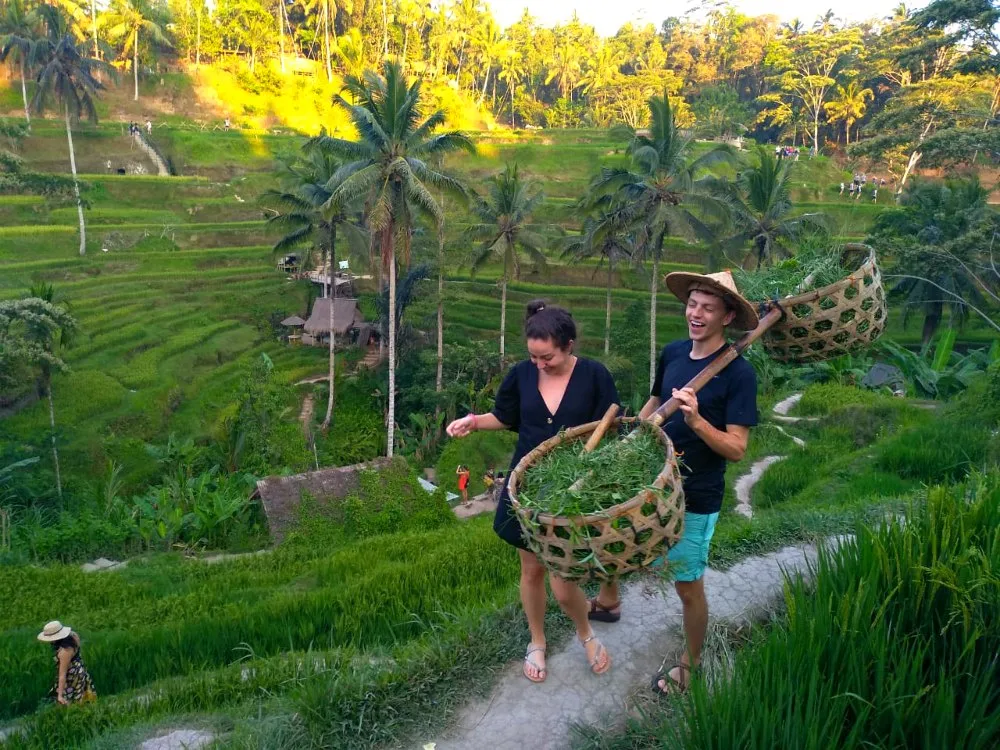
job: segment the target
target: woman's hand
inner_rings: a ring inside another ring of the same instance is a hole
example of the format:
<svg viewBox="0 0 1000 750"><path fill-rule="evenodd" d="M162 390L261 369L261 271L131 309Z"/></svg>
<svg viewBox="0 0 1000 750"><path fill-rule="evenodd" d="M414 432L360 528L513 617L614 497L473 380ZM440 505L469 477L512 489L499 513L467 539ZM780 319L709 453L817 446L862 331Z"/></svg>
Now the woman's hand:
<svg viewBox="0 0 1000 750"><path fill-rule="evenodd" d="M68 705L68 703L64 696L60 694L60 695L57 696L57 702L61 705Z"/></svg>
<svg viewBox="0 0 1000 750"><path fill-rule="evenodd" d="M448 425L446 429L447 434L451 437L459 438L464 437L474 431L477 423L476 414L469 414L462 418L455 420Z"/></svg>

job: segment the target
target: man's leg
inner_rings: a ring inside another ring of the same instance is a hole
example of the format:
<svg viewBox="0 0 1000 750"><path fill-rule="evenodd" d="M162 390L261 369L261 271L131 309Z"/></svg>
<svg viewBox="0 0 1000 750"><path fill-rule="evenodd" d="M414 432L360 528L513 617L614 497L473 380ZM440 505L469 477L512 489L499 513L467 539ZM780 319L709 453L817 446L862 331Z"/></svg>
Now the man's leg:
<svg viewBox="0 0 1000 750"><path fill-rule="evenodd" d="M702 651L707 632L708 620L708 604L705 594L703 577L697 580L688 582L680 581L675 582L675 589L682 603L682 615L686 641L686 649L681 658L681 662L686 668L675 667L668 673L669 681L665 679L659 681L660 689L668 689L671 682L686 688L690 679L690 670L700 666Z"/></svg>
<svg viewBox="0 0 1000 750"><path fill-rule="evenodd" d="M683 667L674 666L658 683L660 690L669 690L671 686L685 688L689 683L691 670L699 667L707 629L709 613L703 578L707 565L710 543L719 513L701 514L687 512L685 516L685 528L681 539L667 554L668 562L675 572L675 589L681 601L683 626L685 632L686 648L679 661Z"/></svg>

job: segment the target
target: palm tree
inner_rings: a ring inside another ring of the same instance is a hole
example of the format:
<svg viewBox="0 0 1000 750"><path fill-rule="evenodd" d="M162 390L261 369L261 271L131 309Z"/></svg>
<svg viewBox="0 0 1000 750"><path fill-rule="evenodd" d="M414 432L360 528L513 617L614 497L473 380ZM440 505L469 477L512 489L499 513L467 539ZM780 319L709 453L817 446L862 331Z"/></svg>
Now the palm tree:
<svg viewBox="0 0 1000 750"><path fill-rule="evenodd" d="M38 349L37 363L41 372L39 386L48 400L51 434L51 445L58 497L62 500L61 472L56 435L56 427L52 383L53 373L67 369L59 354L59 348L69 345L77 324L63 306L55 306L54 301L56 294L53 285L43 283L31 287L26 299L22 301L24 313L22 320L25 326L28 341Z"/></svg>
<svg viewBox="0 0 1000 750"><path fill-rule="evenodd" d="M332 80L332 71L331 56L338 46L335 24L338 11L338 6L335 0L307 0L303 5L303 10L306 15L317 14L315 21L317 32L321 21L323 26L324 51L325 67L328 80ZM351 2L342 3L349 13L352 9ZM333 46L330 41L331 29L333 33Z"/></svg>
<svg viewBox="0 0 1000 750"><path fill-rule="evenodd" d="M340 60L348 76L355 78L362 78L365 69L364 44L360 30L356 28L351 28L335 41L334 52ZM332 68L330 74L332 77Z"/></svg>
<svg viewBox="0 0 1000 750"><path fill-rule="evenodd" d="M77 175L71 124L86 115L89 120L96 123L97 117L94 98L105 86L93 76L95 71L102 70L113 73L112 69L103 62L87 56L67 31L65 20L55 7L43 5L38 10L45 24L47 34L34 45L32 60L41 67L37 77L37 88L32 101L32 108L39 113L55 99L61 106L64 115L71 169L78 212L80 236L80 256L86 253L86 234L82 203Z"/></svg>
<svg viewBox="0 0 1000 750"><path fill-rule="evenodd" d="M723 251L742 251L750 244L758 269L768 260L773 261L776 256L786 256L791 254L787 244L809 229L821 231L827 228L822 214L812 213L793 217L789 215L792 209L790 190L791 161L780 160L766 147L757 147L757 163L741 171L734 183L722 180L715 181L715 188L729 206L734 233L720 244Z"/></svg>
<svg viewBox="0 0 1000 750"><path fill-rule="evenodd" d="M0 62L5 62L8 58L16 60L19 64L24 112L29 131L31 124L29 105L26 89L26 72L28 68L33 44L39 33L37 16L27 8L26 0L9 0L0 16Z"/></svg>
<svg viewBox="0 0 1000 750"><path fill-rule="evenodd" d="M902 196L899 206L878 214L867 240L895 260L886 278L894 279L892 291L905 297L904 324L915 309L921 310L924 316L922 334L923 345L928 345L942 322L947 307L953 324L964 321L971 310L978 312L989 304L985 296L994 294L970 269L990 267L991 259L987 257L994 232L994 220L987 201L989 194L976 177L943 181L919 181L911 184Z"/></svg>
<svg viewBox="0 0 1000 750"><path fill-rule="evenodd" d="M716 234L705 221L711 218L724 219L727 214L725 203L712 193L711 182L698 175L713 164L732 161L732 151L722 144L695 158L692 154L692 137L680 135L666 91L662 96L649 99L651 126L648 131L637 131L627 126L616 130L629 138L628 152L632 160L632 169L604 169L591 185L590 191L593 196L613 195L613 207L621 213L622 220L638 229L637 257L641 256L651 263L650 342L650 383L654 378L656 362L656 319L658 274L665 236L672 232L694 239L712 240Z"/></svg>
<svg viewBox="0 0 1000 750"><path fill-rule="evenodd" d="M812 28L821 35L826 36L836 30L836 25L837 19L833 9L828 9L825 13L818 17Z"/></svg>
<svg viewBox="0 0 1000 750"><path fill-rule="evenodd" d="M511 43L506 43L501 53L501 69L498 76L507 86L510 99L510 125L514 128L514 107L516 88L526 75L526 69L523 57L517 49Z"/></svg>
<svg viewBox="0 0 1000 750"><path fill-rule="evenodd" d="M553 62L545 81L546 85L557 79L562 99L568 99L578 83L581 69L581 58L579 50L570 39L566 39L556 48Z"/></svg>
<svg viewBox="0 0 1000 750"><path fill-rule="evenodd" d="M864 116L866 109L866 100L873 99L873 91L869 88L860 89L856 81L850 81L846 87L837 84L837 98L825 104L828 117L833 122L843 121L845 125L845 147L849 145L850 129L855 122Z"/></svg>
<svg viewBox="0 0 1000 750"><path fill-rule="evenodd" d="M288 231L273 246L274 253L283 253L305 244L316 250L328 268L329 326L329 385L327 409L321 428L325 432L331 423L335 401L335 363L336 339L333 301L335 297L334 270L337 265L336 245L338 228L343 229L355 257L360 257L357 249L367 245L367 235L355 221L351 207L329 202L336 183L333 179L342 163L333 155L315 148L305 148L300 158L286 165L285 190L268 190L260 197L263 203L274 208L276 214L267 221Z"/></svg>
<svg viewBox="0 0 1000 750"><path fill-rule="evenodd" d="M633 258L635 246L635 236L622 212L613 208L608 196L598 199L593 206L596 210L594 215L586 218L580 234L570 238L565 244L563 256L578 260L596 257L607 263L604 353L606 357L610 352L610 340L613 278L616 264Z"/></svg>
<svg viewBox="0 0 1000 750"><path fill-rule="evenodd" d="M530 221L531 213L544 196L533 184L521 179L515 162L490 180L488 196L475 202L474 212L480 223L470 225L466 231L468 237L482 241L472 261L473 272L481 267L495 255L501 259L503 267L501 278L501 312L499 349L501 366L504 360L506 315L507 287L509 280L520 276L520 261L518 249L524 250L537 265L544 265L546 260L542 250L544 241L540 235L526 228Z"/></svg>
<svg viewBox="0 0 1000 750"><path fill-rule="evenodd" d="M480 107L484 101L493 64L500 54L502 49L501 42L501 31L491 16L487 18L477 25L473 39L478 51L479 60L483 71L483 84L479 98Z"/></svg>
<svg viewBox="0 0 1000 750"><path fill-rule="evenodd" d="M350 76L345 81L348 90L359 103L353 104L339 94L334 102L347 112L359 134L358 142L322 135L313 140L317 148L344 158L346 162L335 174L336 186L329 200L331 204L349 205L356 200L364 201L366 225L371 233L373 246L380 257L381 267L389 276L389 379L387 455L392 457L394 448L395 392L395 314L397 261L409 265L411 241L415 219L422 214L438 225L444 220L443 212L428 189L427 184L464 196L467 192L459 181L428 166L427 160L449 151L464 150L474 153L474 145L466 135L455 131L433 134L445 121L444 110L437 110L425 119L421 108L419 79L408 86L398 61L385 61L382 76L369 71L362 80Z"/></svg>
<svg viewBox="0 0 1000 750"><path fill-rule="evenodd" d="M122 41L122 55L127 56L130 50L133 56L132 65L134 77L134 102L139 100L138 75L139 36L140 32L150 37L156 43L168 47L172 46L167 38L163 28L154 19L154 10L146 0L113 0L109 17L105 21L111 25L108 31L110 38Z"/></svg>

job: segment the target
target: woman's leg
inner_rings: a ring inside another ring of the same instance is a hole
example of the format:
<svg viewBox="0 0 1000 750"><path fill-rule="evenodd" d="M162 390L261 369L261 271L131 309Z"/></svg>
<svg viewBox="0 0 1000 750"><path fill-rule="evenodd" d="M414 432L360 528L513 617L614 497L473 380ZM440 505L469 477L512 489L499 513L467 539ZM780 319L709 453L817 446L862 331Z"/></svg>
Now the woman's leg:
<svg viewBox="0 0 1000 750"><path fill-rule="evenodd" d="M545 647L546 643L544 628L547 595L545 585L545 568L534 554L526 550L518 549L521 565L520 592L522 604L527 619L531 640L528 648ZM530 679L539 679L545 671L545 651L535 651L525 665L525 670Z"/></svg>
<svg viewBox="0 0 1000 750"><path fill-rule="evenodd" d="M584 644L588 660L595 672L599 673L605 671L610 664L610 658L600 641L595 638L591 639L593 632L588 618L589 606L586 596L579 585L553 575L550 579L550 586L562 610L572 621L576 627L577 635L581 642L588 641Z"/></svg>

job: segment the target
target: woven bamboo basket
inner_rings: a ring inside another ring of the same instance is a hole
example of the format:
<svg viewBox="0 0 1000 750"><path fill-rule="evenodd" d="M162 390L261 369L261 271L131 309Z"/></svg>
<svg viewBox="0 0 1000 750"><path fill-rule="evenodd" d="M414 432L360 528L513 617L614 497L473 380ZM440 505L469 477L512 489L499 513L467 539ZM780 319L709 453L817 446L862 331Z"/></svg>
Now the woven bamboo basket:
<svg viewBox="0 0 1000 750"><path fill-rule="evenodd" d="M803 363L819 361L859 351L871 345L885 330L887 314L886 297L874 250L867 245L849 244L844 247L844 259L864 258L857 269L840 281L822 288L779 300L787 315L764 335L762 342L765 352L776 361Z"/></svg>
<svg viewBox="0 0 1000 750"><path fill-rule="evenodd" d="M569 429L542 443L524 457L512 471L507 484L510 500L530 549L535 552L548 570L567 580L612 580L649 565L677 543L683 531L684 499L681 478L672 443L660 427L633 419L616 419L615 428L634 426L651 430L663 446L665 464L649 489L644 490L631 499L599 513L574 517L553 516L525 508L518 501L518 486L524 473L550 451L564 443L584 440L597 428L599 421Z"/></svg>

